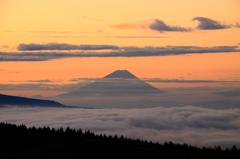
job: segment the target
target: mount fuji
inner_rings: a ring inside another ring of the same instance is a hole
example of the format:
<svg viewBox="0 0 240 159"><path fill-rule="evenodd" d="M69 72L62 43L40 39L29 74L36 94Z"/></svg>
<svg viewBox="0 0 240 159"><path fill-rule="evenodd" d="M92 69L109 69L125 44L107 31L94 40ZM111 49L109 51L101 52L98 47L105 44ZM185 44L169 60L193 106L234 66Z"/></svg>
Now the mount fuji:
<svg viewBox="0 0 240 159"><path fill-rule="evenodd" d="M60 96L83 96L95 95L102 96L106 95L111 96L119 96L119 95L123 96L128 95L126 96L133 95L141 95L152 94L161 93L162 91L150 85L144 81L140 79L128 71L126 70L117 70L96 81L90 84L68 93Z"/></svg>
<svg viewBox="0 0 240 159"><path fill-rule="evenodd" d="M146 105L143 103L148 102L148 105L152 103L151 99L155 96L159 96L159 95L164 92L152 86L134 75L127 70L117 70L98 80L85 86L79 87L76 86L76 89L68 93L57 96L55 99L64 103L72 105L77 105L85 107L98 107L96 108L105 107L137 107L140 105ZM156 104L154 101L154 105Z"/></svg>

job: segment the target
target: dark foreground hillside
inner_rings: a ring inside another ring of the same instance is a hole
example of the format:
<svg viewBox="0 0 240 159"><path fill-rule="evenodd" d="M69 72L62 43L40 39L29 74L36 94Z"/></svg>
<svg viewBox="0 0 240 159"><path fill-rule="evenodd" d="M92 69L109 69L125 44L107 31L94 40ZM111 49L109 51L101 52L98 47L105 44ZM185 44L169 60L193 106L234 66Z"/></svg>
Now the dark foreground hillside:
<svg viewBox="0 0 240 159"><path fill-rule="evenodd" d="M67 129L65 130L61 129L39 128L28 128L24 126L19 126L1 123L0 126L0 159L10 158L39 159L41 158L46 159L50 159L58 158L56 159L87 158L95 156L97 158L105 157L118 158L120 157L125 158L132 156L137 157L171 159L215 159L240 159L240 150L235 147L227 150L223 150L220 148L199 148L186 145L179 145L171 143L166 143L162 145L138 140L133 140L120 137L108 137L104 135L96 135L90 132L85 132L78 130Z"/></svg>
<svg viewBox="0 0 240 159"><path fill-rule="evenodd" d="M60 103L59 103L55 101L48 100L36 99L29 98L16 96L0 94L0 107L5 105L10 106L30 106L34 107L32 106L49 107L66 107Z"/></svg>

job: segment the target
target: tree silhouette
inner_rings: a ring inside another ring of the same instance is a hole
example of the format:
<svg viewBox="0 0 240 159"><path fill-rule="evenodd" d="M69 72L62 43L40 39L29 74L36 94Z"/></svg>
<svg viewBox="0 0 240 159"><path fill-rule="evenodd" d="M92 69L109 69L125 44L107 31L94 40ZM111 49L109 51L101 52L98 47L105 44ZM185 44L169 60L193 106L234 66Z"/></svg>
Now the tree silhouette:
<svg viewBox="0 0 240 159"><path fill-rule="evenodd" d="M240 150L235 145L230 149L224 149L220 147L209 148L203 147L202 148L196 147L186 144L176 144L169 142L162 144L139 140L140 139L135 140L123 137L124 136L108 136L103 134L97 135L89 131L76 130L68 128L64 129L62 128L56 129L47 127L39 128L34 127L28 128L23 125L18 125L20 126L4 123L0 123L0 158L3 159L11 158L26 159L38 159L42 158L47 159L59 158L62 159L98 157L125 158L132 156L137 157L153 158L174 159L240 159Z"/></svg>

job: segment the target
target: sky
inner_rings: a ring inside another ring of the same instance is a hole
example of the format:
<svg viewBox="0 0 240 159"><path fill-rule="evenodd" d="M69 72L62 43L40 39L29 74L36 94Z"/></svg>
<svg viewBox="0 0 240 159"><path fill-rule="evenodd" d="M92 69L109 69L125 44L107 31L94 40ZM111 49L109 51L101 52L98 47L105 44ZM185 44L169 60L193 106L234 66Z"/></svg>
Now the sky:
<svg viewBox="0 0 240 159"><path fill-rule="evenodd" d="M98 80L116 70L127 70L152 85L160 89L163 93L155 96L131 97L118 98L82 96L76 97L79 106L86 106L93 104L99 108L115 107L117 109L43 108L2 107L0 113L0 121L37 126L49 126L53 127L66 126L91 130L98 133L119 134L129 137L145 139L158 142L171 141L178 143L186 142L198 146L210 146L219 145L223 146L240 145L240 126L239 107L240 99L240 0L0 0L0 94L7 94L55 100L57 95L73 91L82 86ZM67 102L65 98L60 97L63 102ZM75 103L62 103L68 105L74 105ZM70 97L71 102L75 102Z"/></svg>
<svg viewBox="0 0 240 159"><path fill-rule="evenodd" d="M93 0L50 0L0 0L0 66L1 84L15 83L32 80L51 80L63 84L74 78L86 77L90 78L101 77L118 69L126 69L143 78L210 80L240 80L240 50L239 46L240 24L239 0L169 0L120 0L103 0L99 1Z"/></svg>

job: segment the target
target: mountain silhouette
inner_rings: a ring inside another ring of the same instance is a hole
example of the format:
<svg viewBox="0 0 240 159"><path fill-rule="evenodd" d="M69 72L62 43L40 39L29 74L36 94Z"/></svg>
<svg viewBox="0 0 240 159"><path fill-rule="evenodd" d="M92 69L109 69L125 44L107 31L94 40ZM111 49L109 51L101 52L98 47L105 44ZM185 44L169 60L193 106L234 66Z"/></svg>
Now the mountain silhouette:
<svg viewBox="0 0 240 159"><path fill-rule="evenodd" d="M113 72L112 73L107 75L104 77L105 79L110 78L114 78L129 79L138 79L138 78L127 70L117 70Z"/></svg>
<svg viewBox="0 0 240 159"><path fill-rule="evenodd" d="M76 89L70 92L54 97L56 100L68 105L72 105L90 108L129 108L146 107L146 105L150 107L158 105L158 96L162 95L163 91L156 88L147 83L128 71L126 70L117 70L87 85L80 87L76 86Z"/></svg>
<svg viewBox="0 0 240 159"><path fill-rule="evenodd" d="M117 96L122 95L120 96L128 95L126 96L133 95L137 95L142 94L140 95L147 94L152 94L161 93L162 91L150 85L144 81L140 79L128 71L126 70L117 70L96 81L78 89L68 93L60 96L77 96L88 95L86 96L93 95L100 95L98 96L104 95Z"/></svg>
<svg viewBox="0 0 240 159"><path fill-rule="evenodd" d="M0 94L0 106L12 106L10 105L19 106L36 106L53 107L64 107L64 105L60 103L54 101L48 100L36 99L23 97L7 95Z"/></svg>

